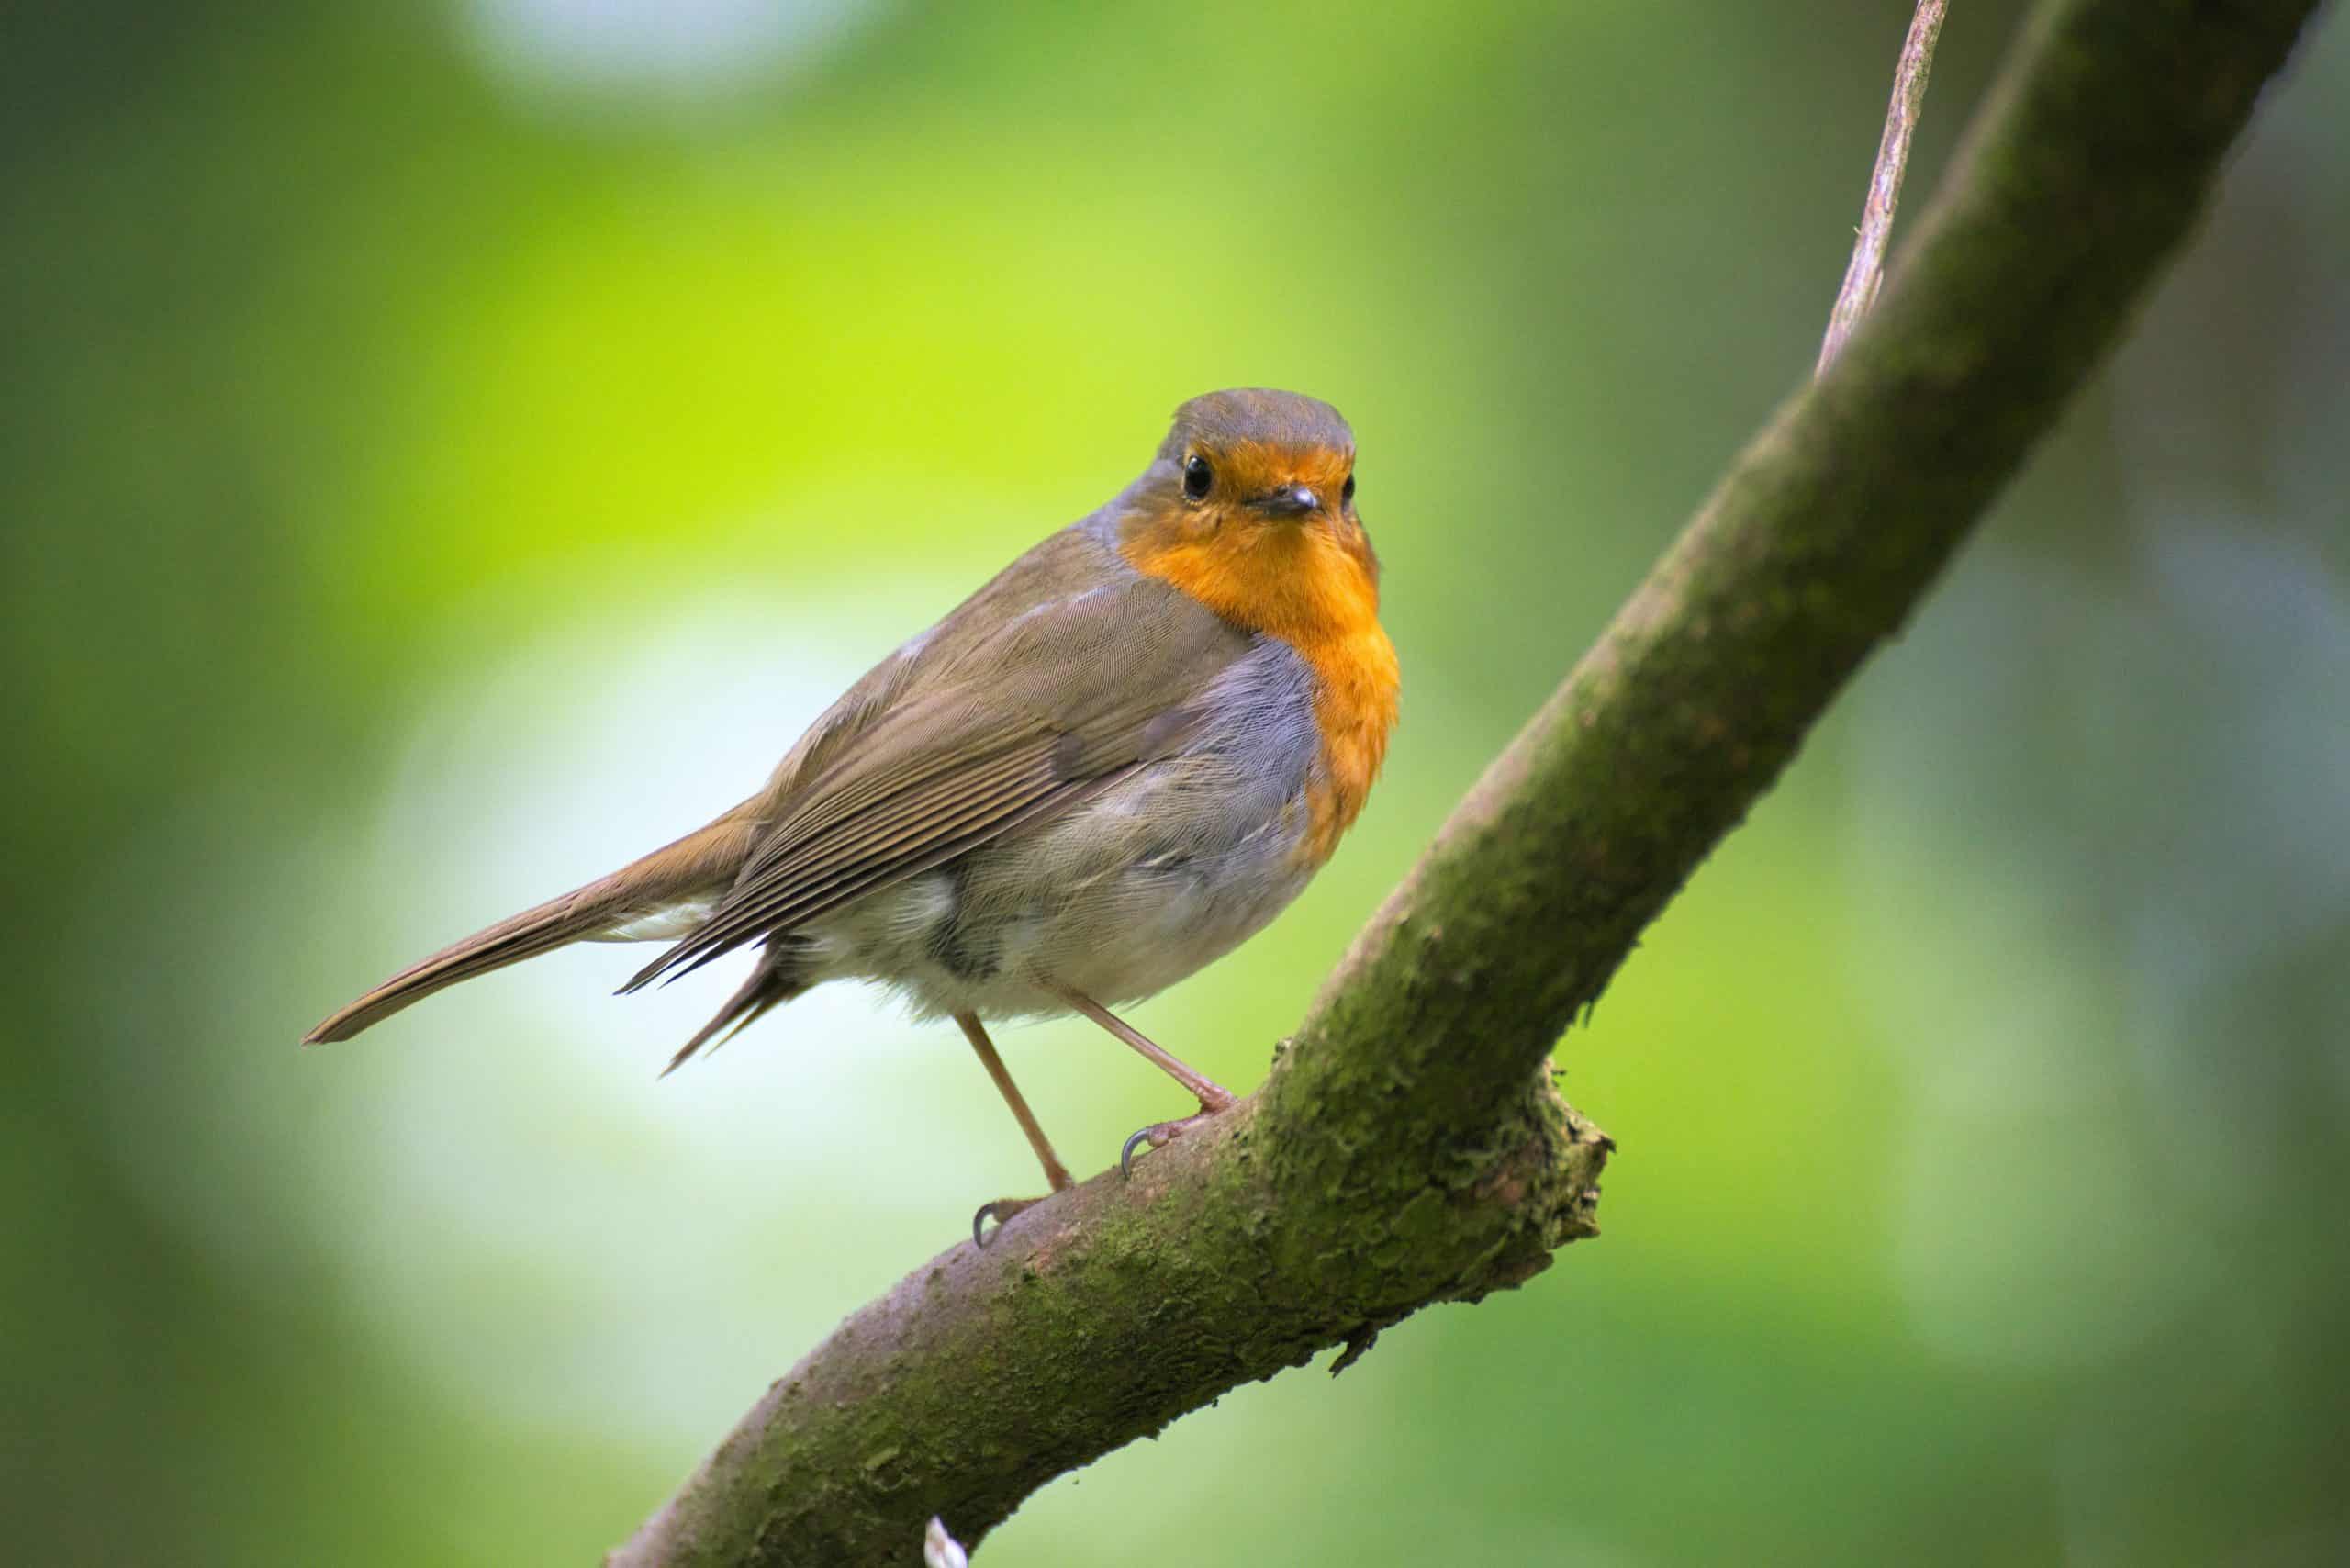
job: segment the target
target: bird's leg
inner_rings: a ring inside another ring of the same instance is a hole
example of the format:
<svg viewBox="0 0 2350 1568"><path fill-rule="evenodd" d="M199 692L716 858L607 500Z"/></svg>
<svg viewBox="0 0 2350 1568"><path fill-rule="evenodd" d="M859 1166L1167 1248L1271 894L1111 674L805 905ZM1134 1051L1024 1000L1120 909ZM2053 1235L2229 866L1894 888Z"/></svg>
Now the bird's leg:
<svg viewBox="0 0 2350 1568"><path fill-rule="evenodd" d="M1130 1176L1133 1153L1144 1143L1156 1149L1210 1116L1230 1108L1237 1100L1230 1092L1197 1072L1094 1001L1067 987L1046 980L1046 987L1166 1072L1198 1098L1202 1109L1192 1116L1147 1126L1130 1137L1122 1149L1120 1162L1121 1173Z"/></svg>
<svg viewBox="0 0 2350 1568"><path fill-rule="evenodd" d="M1042 1165L1051 1191L1057 1193L1074 1184L976 1014L963 1012L954 1016L1014 1116ZM999 1226L1039 1200L1004 1198L982 1205L973 1218L973 1238L976 1245L986 1246L985 1223L992 1217Z"/></svg>

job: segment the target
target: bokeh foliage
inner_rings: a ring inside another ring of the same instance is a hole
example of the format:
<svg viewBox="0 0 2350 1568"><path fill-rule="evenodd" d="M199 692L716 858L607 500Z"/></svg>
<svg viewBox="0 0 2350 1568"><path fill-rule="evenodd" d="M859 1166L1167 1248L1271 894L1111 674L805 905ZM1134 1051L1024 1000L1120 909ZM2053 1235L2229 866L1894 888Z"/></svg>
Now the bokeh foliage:
<svg viewBox="0 0 2350 1568"><path fill-rule="evenodd" d="M1210 386L1270 382L1328 396L1355 420L1408 703L1387 778L1347 852L1273 932L1139 1015L1222 1080L1249 1084L1354 925L1662 546L1725 455L1809 362L1841 267L1907 6L1387 6L1336 26L1326 7L452 3L420 8L101 4L12 19L0 82L0 591L14 981L0 1014L1 1515L24 1562L553 1562L610 1545L829 1322L949 1239L975 1202L1032 1181L1025 1150L958 1041L856 995L811 998L677 1079L650 1076L729 980L612 1002L631 954L587 948L447 996L345 1047L292 1050L315 1015L424 948L631 855L743 793L841 683L1044 531L1096 503L1144 460L1174 401ZM2255 128L2214 222L2121 358L1923 613L1558 1052L1569 1094L1622 1141L1595 1242L1518 1294L1414 1319L1337 1383L1304 1373L1246 1392L1053 1488L990 1540L990 1560L1085 1562L1179 1538L1195 1562L2336 1561L2350 1541L2340 1433L2350 1328L2339 1240L2350 1059L2350 184L2339 153L2350 41L2336 24ZM1167 1092L1080 1025L1010 1032L1007 1054L1068 1155L1098 1167ZM1951 23L1909 190L1920 200L2015 19L2006 5Z"/></svg>

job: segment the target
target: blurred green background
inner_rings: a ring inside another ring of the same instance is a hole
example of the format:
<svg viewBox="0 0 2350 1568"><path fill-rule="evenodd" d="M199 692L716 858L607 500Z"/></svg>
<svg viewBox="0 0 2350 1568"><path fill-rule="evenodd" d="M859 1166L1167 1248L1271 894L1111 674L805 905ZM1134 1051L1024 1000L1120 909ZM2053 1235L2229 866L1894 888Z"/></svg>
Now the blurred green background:
<svg viewBox="0 0 2350 1568"><path fill-rule="evenodd" d="M1355 925L1633 584L1749 431L1808 368L1854 222L1907 4L1318 7L493 0L391 7L173 3L19 9L0 51L0 497L10 980L0 1013L0 1518L23 1563L579 1563L625 1535L759 1392L844 1314L958 1235L976 1202L1034 1183L1029 1154L960 1040L854 991L811 997L666 1082L653 1074L735 976L612 1001L641 953L585 947L463 988L346 1047L293 1048L321 1013L442 941L613 866L738 798L856 672L1141 466L1181 398L1230 383L1308 389L1352 417L1407 698L1386 778L1346 852L1272 932L1136 1015L1217 1078L1251 1086ZM2337 16L2267 106L2205 238L1898 646L1873 665L1778 790L1699 875L1559 1058L1570 1096L1621 1140L1596 1240L1518 1293L1410 1321L1348 1374L1258 1384L1044 1492L986 1544L990 1563L1844 1562L2332 1563L2350 1559L2350 1316L2341 1203L2350 1167L2350 31ZM1064 1152L1097 1170L1170 1091L1084 1025L1008 1030L1006 1052ZM1922 203L2020 11L1955 6L1910 189Z"/></svg>

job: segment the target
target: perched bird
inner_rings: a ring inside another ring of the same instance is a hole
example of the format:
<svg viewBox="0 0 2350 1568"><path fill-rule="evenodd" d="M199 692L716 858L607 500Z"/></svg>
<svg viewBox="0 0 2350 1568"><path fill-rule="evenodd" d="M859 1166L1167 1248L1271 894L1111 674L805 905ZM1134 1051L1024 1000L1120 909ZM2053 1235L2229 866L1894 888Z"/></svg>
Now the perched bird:
<svg viewBox="0 0 2350 1568"><path fill-rule="evenodd" d="M1197 1114L1142 1129L1125 1147L1159 1146L1235 1099L1110 1012L1186 978L1262 928L1298 894L1355 819L1381 764L1397 708L1398 662L1377 618L1377 561L1355 507L1354 437L1331 406L1297 394L1243 388L1185 402L1148 468L1101 510L1044 540L936 624L884 658L814 722L755 794L707 825L600 879L500 922L413 965L319 1024L304 1043L346 1039L437 990L577 940L670 942L624 991L757 944L752 974L668 1067L822 982L874 980L903 993L918 1016L956 1020L1029 1139L1054 1192L1071 1182L990 1040L982 1021L1081 1013L1167 1072L1199 1100ZM973 1224L1005 1220L1034 1199L985 1204Z"/></svg>

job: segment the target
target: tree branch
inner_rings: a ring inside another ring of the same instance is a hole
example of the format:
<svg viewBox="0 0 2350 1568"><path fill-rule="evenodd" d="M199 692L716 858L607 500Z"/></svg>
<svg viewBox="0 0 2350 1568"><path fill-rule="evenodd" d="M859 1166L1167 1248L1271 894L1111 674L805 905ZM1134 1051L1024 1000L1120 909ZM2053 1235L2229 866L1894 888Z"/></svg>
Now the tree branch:
<svg viewBox="0 0 2350 1568"><path fill-rule="evenodd" d="M2318 0L2059 0L2040 11L1879 304L1829 371L1782 408L1594 648L1454 812L1424 858L1360 935L1256 1097L1139 1164L1131 1182L1103 1175L1016 1217L984 1252L961 1243L856 1314L782 1378L612 1563L891 1563L912 1561L932 1515L974 1541L1051 1478L1334 1343L1358 1353L1378 1329L1434 1301L1473 1299L1537 1273L1563 1242L1588 1235L1607 1141L1550 1091L1546 1056L1576 1011L1593 1004L1643 927L1785 767L1806 732L1869 651L1897 629L1951 553L2118 335L2162 262L2189 233L2229 145Z"/></svg>

